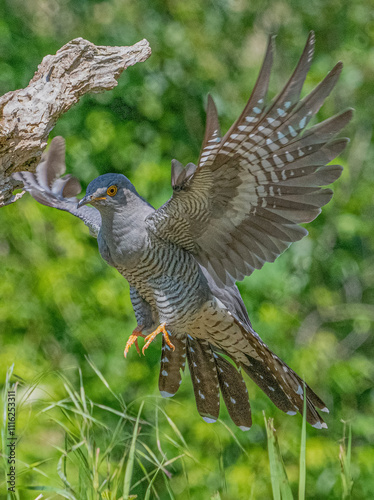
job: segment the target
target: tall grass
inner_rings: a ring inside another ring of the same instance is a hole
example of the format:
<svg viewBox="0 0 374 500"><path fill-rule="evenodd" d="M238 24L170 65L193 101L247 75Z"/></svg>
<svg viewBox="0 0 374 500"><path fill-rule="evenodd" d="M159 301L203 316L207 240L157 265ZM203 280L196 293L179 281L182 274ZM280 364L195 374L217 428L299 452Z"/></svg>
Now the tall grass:
<svg viewBox="0 0 374 500"><path fill-rule="evenodd" d="M70 500L120 500L160 498L160 487L163 492L162 498L175 499L170 482L172 465L186 457L194 459L182 434L175 423L159 405L154 402L154 418L151 422L143 416L146 402L142 400L136 413L130 410L121 397L113 391L108 382L91 360L87 360L93 371L109 393L113 402L110 406L95 402L86 392L81 369L78 370L78 382L74 383L63 374L57 373L65 396L47 403L39 401L40 408L36 413L36 420L46 417L63 436L60 446L55 446L54 458L43 460L30 464L17 460L17 492L6 496L7 500L20 500L27 491L29 495L35 492L34 500L64 498ZM274 500L290 500L294 498L272 419L264 416L267 437L270 477ZM344 433L339 455L341 468L342 500L350 499L353 485L351 466L352 438L351 426L344 423ZM305 500L307 488L306 449L307 444L306 433L305 403L301 430L299 467L298 500ZM48 374L44 374L28 385L21 380L17 383L19 389L17 399L17 414L25 410L35 415L29 408L32 395ZM4 479L0 487L5 490L8 470L6 448L7 427L6 403L4 405L1 433ZM6 402L7 391L14 388L13 366L7 371L2 400ZM160 419L167 423L170 434L160 430ZM38 479L38 483L32 485L27 479L28 472ZM216 500L227 497L218 490L210 499ZM45 467L47 462L54 461L56 470L51 474L51 466ZM167 452L163 447L167 442L175 452L170 456L170 446ZM244 454L248 453L232 434ZM27 432L17 428L17 434L21 436Z"/></svg>
<svg viewBox="0 0 374 500"><path fill-rule="evenodd" d="M283 460L272 418L266 419L264 414L265 425L267 433L268 449L271 482L274 500L292 500L294 499ZM344 422L344 432L342 444L340 446L339 456L341 467L342 493L342 499L345 500L351 498L353 483L351 468L351 448L352 440L351 425L348 426L348 442L346 445L346 425ZM304 388L304 403L300 444L299 471L298 500L305 500L306 496L306 448L307 444L306 435L306 409L305 386Z"/></svg>
<svg viewBox="0 0 374 500"><path fill-rule="evenodd" d="M293 499L291 488L288 479L285 467L280 450L278 441L272 418L267 419L264 416L267 435L268 445L268 450L270 470L270 476L274 500L289 500Z"/></svg>
<svg viewBox="0 0 374 500"><path fill-rule="evenodd" d="M177 452L169 459L159 443L151 443L148 434L159 435L159 430L154 423L142 418L144 402L140 404L137 417L130 413L121 396L114 392L103 375L88 358L89 363L99 379L114 398L117 405L109 406L93 401L86 392L81 371L79 368L79 383L77 387L62 373L57 373L65 393L65 397L47 404L41 403L42 408L36 414L36 420L46 417L64 436L61 446L54 446L56 454L52 448L50 453L56 457L55 475L43 471L44 462L28 464L20 460L17 461L17 494L8 495L7 499L19 498L20 491L39 492L32 498L65 498L69 500L125 500L136 498L135 491L145 492L144 499L159 498L155 479L161 474L167 482L171 475L168 469L174 462L190 455L186 443L172 420L162 411L171 430L171 435L163 434L162 440L172 445ZM23 393L18 395L17 414L27 411L31 403L31 396L40 383L39 379L28 386L20 384ZM8 470L6 448L6 404L4 404L3 422L1 430L3 467L5 480L0 485L1 491L6 491L6 475ZM14 375L12 367L8 372L4 387L3 398L4 403ZM25 476L30 471L39 478L45 478L38 484L29 485ZM174 499L171 489L167 488L169 498ZM160 410L155 403L157 416Z"/></svg>
<svg viewBox="0 0 374 500"><path fill-rule="evenodd" d="M346 428L347 426L346 422L343 422L344 426L344 430L343 441L340 447L340 451L339 456L341 467L341 475L343 495L343 500L350 499L353 485L351 466L352 433L351 424L348 424L348 438L346 438Z"/></svg>

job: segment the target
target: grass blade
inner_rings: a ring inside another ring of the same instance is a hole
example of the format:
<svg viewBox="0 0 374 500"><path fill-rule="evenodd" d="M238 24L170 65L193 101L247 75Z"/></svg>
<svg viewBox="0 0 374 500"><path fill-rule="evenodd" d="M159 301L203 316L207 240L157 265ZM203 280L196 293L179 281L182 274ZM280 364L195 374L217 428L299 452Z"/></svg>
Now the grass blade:
<svg viewBox="0 0 374 500"><path fill-rule="evenodd" d="M136 422L134 428L132 438L126 470L124 479L123 500L129 500L129 494L131 486L131 482L135 455L136 441L138 434L139 423L140 417L144 404L144 402L142 402L139 410Z"/></svg>
<svg viewBox="0 0 374 500"><path fill-rule="evenodd" d="M342 496L343 500L351 498L351 494L353 485L353 482L351 468L351 459L352 439L352 435L351 424L348 424L348 443L346 447L346 439L345 435L346 431L346 422L344 422L344 427L343 444L340 445L340 450L339 457L341 465L342 492Z"/></svg>
<svg viewBox="0 0 374 500"><path fill-rule="evenodd" d="M265 425L267 434L268 447L268 451L270 468L270 476L274 500L281 500L279 480L277 463L276 463L275 440L275 430L273 427L273 419L269 418L267 421L264 414Z"/></svg>
<svg viewBox="0 0 374 500"><path fill-rule="evenodd" d="M268 444L268 451L270 467L270 475L273 493L273 500L293 500L293 496L282 457L280 451L279 445L273 424L273 418L266 419L265 415L264 415Z"/></svg>
<svg viewBox="0 0 374 500"><path fill-rule="evenodd" d="M305 383L304 385L304 389L303 412L302 424L301 441L300 449L299 472L299 479L298 500L305 500L306 474L306 396Z"/></svg>

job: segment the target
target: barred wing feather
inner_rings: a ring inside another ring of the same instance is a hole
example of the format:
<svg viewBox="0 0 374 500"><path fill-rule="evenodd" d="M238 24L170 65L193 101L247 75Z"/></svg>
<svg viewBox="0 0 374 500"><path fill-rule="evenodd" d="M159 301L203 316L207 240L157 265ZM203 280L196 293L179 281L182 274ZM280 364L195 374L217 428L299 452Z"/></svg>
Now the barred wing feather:
<svg viewBox="0 0 374 500"><path fill-rule="evenodd" d="M300 100L300 94L311 63L314 47L314 34L311 33L295 70L284 88L269 106L265 105L273 57L273 38L270 39L262 68L253 92L242 114L222 139L213 98L208 98L206 131L198 165L189 164L185 169L177 162L173 163L172 171L173 197L148 218L148 225L159 237L173 242L191 252L212 276L218 286L230 285L263 266L265 262L273 262L290 244L308 234L306 230L298 224L312 221L331 198L332 190L320 188L331 183L340 176L342 169L339 165L326 165L342 152L348 139L333 139L352 117L352 110L345 111L305 130L310 120L318 111L336 83L343 65L339 62L326 77L309 95Z"/></svg>

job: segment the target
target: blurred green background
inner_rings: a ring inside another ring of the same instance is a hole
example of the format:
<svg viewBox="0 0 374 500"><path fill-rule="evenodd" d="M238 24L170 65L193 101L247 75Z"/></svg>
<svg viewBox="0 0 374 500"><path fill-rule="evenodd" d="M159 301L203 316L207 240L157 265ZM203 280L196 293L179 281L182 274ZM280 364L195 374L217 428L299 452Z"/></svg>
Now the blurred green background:
<svg viewBox="0 0 374 500"><path fill-rule="evenodd" d="M374 208L374 152L371 140L374 102L374 10L371 2L338 0L276 1L214 0L210 1L48 0L1 0L0 5L0 95L27 85L42 58L78 36L100 45L130 45L147 37L153 53L147 61L125 70L113 92L88 96L61 118L50 136L63 135L67 143L67 169L87 185L95 176L108 172L123 172L152 204L158 207L170 197L170 162L173 157L184 163L197 160L204 130L206 95L210 91L216 101L224 133L241 112L257 77L269 33L277 34L277 51L269 95L275 95L293 70L311 28L316 32L316 55L302 95L310 91L340 59L345 65L340 81L317 116L319 121L350 106L356 108L354 120L343 133L352 139L340 161L345 171L334 187L334 197L316 221L308 226L309 236L294 245L273 264L267 264L239 285L254 327L273 350L307 380L329 407L327 432L307 427L307 499L341 499L339 447L343 433L342 420L351 422L353 435L352 466L354 480L353 499L373 498L374 486L374 356L372 326L374 319ZM185 374L180 391L171 401L158 399L159 340L140 359L133 350L125 361L122 350L135 324L126 282L98 256L97 244L82 223L68 214L44 207L27 197L0 211L0 381L4 381L7 368L15 362L14 374L23 379L25 388L43 374L37 389L19 414L18 433L23 436L16 449L23 473L17 485L59 484L56 466L59 453L55 446L63 447L64 433L52 420L35 413L42 401L65 397L57 371L78 384L78 367L82 369L85 388L93 400L114 407L113 399L87 363L88 354L116 393L121 394L135 416L141 400L149 396L142 416L154 422L154 402L166 411L180 429L193 458L185 457L170 466L171 479L165 482L160 475L155 482L159 498L170 498L170 488L176 498L208 499L218 490L223 499L262 499L272 497L262 411L274 418L287 470L295 492L297 487L298 453L301 417L290 417L277 410L255 385L248 381L254 424L250 432L243 433L232 424L224 408L221 412L221 423L207 425L197 414L189 374ZM48 478L24 466L51 458L39 467ZM157 434L148 431L148 443L157 451ZM35 499L39 492L22 491L20 498ZM144 495L144 483L131 491L142 499ZM158 422L162 436L169 424L164 417ZM137 465L134 471L135 479L143 473ZM43 498L61 498L47 492Z"/></svg>

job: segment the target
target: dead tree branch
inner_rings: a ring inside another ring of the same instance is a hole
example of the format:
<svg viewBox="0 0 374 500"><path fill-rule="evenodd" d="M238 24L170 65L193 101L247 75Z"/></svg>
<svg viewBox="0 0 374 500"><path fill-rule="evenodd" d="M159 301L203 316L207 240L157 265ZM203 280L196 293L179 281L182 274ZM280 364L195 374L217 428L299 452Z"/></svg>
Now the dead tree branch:
<svg viewBox="0 0 374 500"><path fill-rule="evenodd" d="M11 196L17 182L10 178L11 172L26 170L34 171L47 144L48 136L60 116L71 108L85 93L100 93L114 88L121 73L128 67L145 60L152 54L148 43L145 39L132 46L115 47L105 46L96 46L90 42L78 37L65 45L55 54L44 57L34 76L26 88L9 92L0 98L0 206L16 200Z"/></svg>

